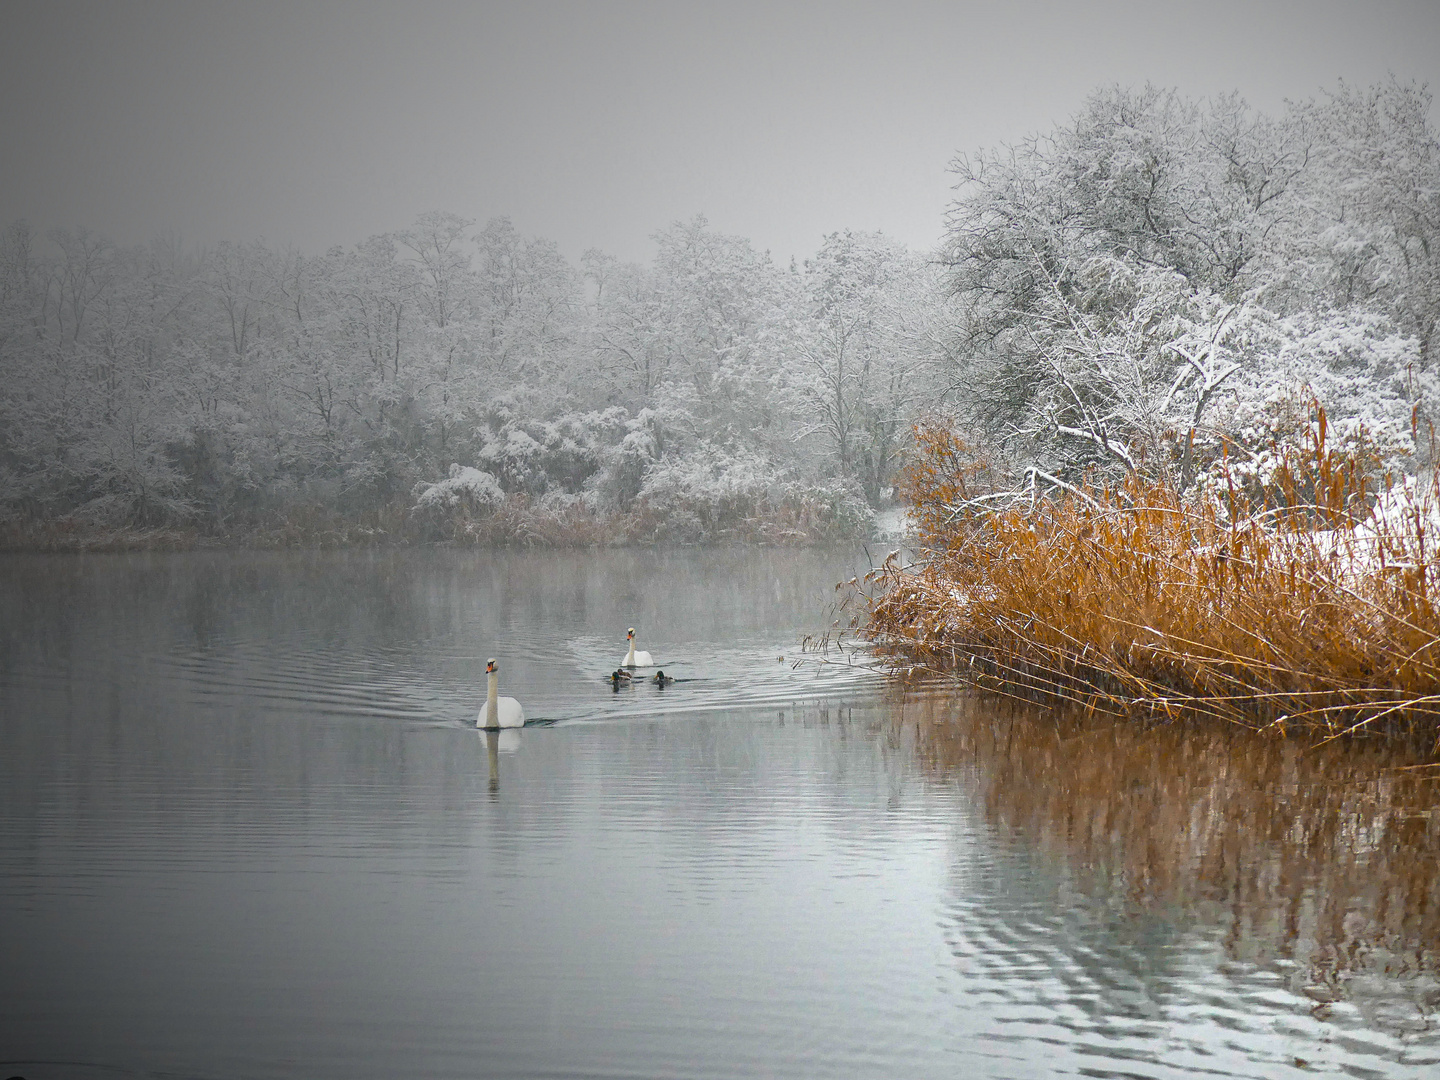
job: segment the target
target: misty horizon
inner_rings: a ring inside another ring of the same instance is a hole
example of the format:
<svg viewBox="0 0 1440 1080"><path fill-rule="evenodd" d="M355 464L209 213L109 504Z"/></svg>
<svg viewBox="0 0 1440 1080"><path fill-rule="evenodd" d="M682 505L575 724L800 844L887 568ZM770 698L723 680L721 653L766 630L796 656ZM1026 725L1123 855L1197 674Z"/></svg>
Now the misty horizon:
<svg viewBox="0 0 1440 1080"><path fill-rule="evenodd" d="M702 214L722 233L744 236L780 263L812 256L825 236L844 230L879 231L918 251L938 245L953 192L955 156L1017 142L1067 121L1098 86L1154 84L1198 100L1236 91L1256 110L1270 114L1346 83L1436 82L1440 72L1440 13L1431 5L1210 5L1201 18L1184 8L1112 3L1084 10L1025 4L1000 14L977 7L917 5L884 13L856 5L736 6L707 11L635 4L514 9L501 5L234 7L15 3L0 14L8 54L0 73L0 122L10 161L0 178L0 220L96 232L123 246L171 235L192 250L257 239L314 254L408 227L420 214L443 209L475 222L507 217L522 234L551 238L571 262L593 247L630 263L650 260L657 231Z"/></svg>

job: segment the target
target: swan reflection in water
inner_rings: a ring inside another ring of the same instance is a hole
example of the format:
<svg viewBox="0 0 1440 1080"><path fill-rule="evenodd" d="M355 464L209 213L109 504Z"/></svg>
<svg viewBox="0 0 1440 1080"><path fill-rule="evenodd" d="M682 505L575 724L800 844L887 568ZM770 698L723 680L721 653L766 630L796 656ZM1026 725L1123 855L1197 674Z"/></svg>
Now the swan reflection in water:
<svg viewBox="0 0 1440 1080"><path fill-rule="evenodd" d="M488 789L492 795L499 792L499 755L504 754L513 754L520 748L521 738L519 728L507 728L505 729L481 729L477 733L485 746L489 765L489 780Z"/></svg>

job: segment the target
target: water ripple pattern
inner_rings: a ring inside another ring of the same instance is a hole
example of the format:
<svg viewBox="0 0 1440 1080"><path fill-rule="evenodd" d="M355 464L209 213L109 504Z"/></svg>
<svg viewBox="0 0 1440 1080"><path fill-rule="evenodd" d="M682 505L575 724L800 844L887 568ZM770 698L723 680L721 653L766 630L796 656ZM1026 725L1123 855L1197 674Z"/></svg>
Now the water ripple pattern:
<svg viewBox="0 0 1440 1080"><path fill-rule="evenodd" d="M0 1068L33 1080L77 1078L828 1077L1430 1077L1440 1074L1432 908L1437 829L1427 812L1396 809L1384 834L1375 808L1396 783L1232 836L1223 825L1245 817L1219 801L1241 773L1225 743L1197 751L1181 732L1152 760L1141 738L1061 739L1043 715L1020 726L991 707L938 688L898 691L862 662L800 663L799 641L830 626L834 584L863 568L848 553L710 552L212 554L0 560L0 850ZM487 656L500 660L501 686L542 723L496 734L474 730ZM610 686L629 625L675 683ZM1260 795L1303 789L1284 755L1253 783ZM1175 823L1196 822L1190 850Z"/></svg>
<svg viewBox="0 0 1440 1080"><path fill-rule="evenodd" d="M107 571L51 560L59 580L46 583L46 598L62 605L38 615L32 628L17 618L11 627L6 676L13 684L60 679L101 662L111 682L147 691L166 685L200 710L242 698L255 711L473 724L485 694L484 660L499 658L504 695L520 697L530 718L560 722L776 703L881 687L881 675L854 653L803 653L801 640L831 629L826 600L838 580L864 567L847 556L822 560L776 550L676 556L619 553L547 556L416 555L419 565L396 564L377 557L340 557L325 564L339 580L331 580L311 562L263 556L184 555L161 569L149 558L102 559ZM637 669L634 684L615 695L604 678L624 659L628 626L640 625L642 644L676 682L662 691L648 682L656 669ZM90 640L74 606L109 603L119 625L103 643Z"/></svg>

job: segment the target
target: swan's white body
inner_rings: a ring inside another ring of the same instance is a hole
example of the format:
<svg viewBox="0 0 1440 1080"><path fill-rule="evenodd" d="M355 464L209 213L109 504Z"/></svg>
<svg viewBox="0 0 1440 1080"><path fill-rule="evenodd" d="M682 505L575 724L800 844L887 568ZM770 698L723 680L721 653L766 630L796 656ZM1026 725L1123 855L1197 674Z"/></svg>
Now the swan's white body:
<svg viewBox="0 0 1440 1080"><path fill-rule="evenodd" d="M654 661L650 652L646 651L636 651L635 646L635 628L630 628L627 633L629 648L625 658L622 663L622 667L647 667L654 666Z"/></svg>
<svg viewBox="0 0 1440 1080"><path fill-rule="evenodd" d="M498 697L498 668L494 659L487 662L488 684L486 705L482 707L477 719L477 727L486 730L523 727L525 721L523 708L515 697Z"/></svg>

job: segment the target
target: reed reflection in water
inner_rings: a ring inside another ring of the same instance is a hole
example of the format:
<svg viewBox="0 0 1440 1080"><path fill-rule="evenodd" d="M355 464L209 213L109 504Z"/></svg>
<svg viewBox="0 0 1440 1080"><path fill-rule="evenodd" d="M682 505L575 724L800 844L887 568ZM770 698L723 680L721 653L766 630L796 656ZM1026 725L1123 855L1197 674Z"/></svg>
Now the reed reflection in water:
<svg viewBox="0 0 1440 1080"><path fill-rule="evenodd" d="M1055 963L1050 936L1109 939L1089 970L1069 978L1063 1002L1036 981L1030 995L1013 993L1024 981L983 979L975 987L1017 1006L1014 1038L1031 1038L1046 1026L1087 1027L1120 1040L1135 1036L1138 1060L1166 1060L1154 1042L1166 1028L1179 1053L1186 1039L1173 1024L1212 1012L1234 1033L1234 1049L1257 1061L1251 1038L1278 1031L1312 1047L1292 1060L1313 1068L1331 1039L1361 1043L1363 1051L1440 1076L1440 771L1391 746L1266 740L1220 725L1154 727L1096 717L1062 717L1018 703L979 697L927 697L904 710L918 760L931 778L959 780L990 827L1022 843L1034 862L1011 904L974 894L975 879L993 877L987 866L977 874L968 848L955 867L953 951L965 965L1015 966L1023 955L1052 973L1084 959L1084 943ZM1195 946L1206 941L1217 951L1212 971L1194 967ZM1175 993L1167 953L1191 986L1184 997ZM1114 937L1131 939L1141 960L1127 966ZM1071 926L1053 926L1053 902ZM1219 1050L1196 1043L1189 1049L1209 1055Z"/></svg>

